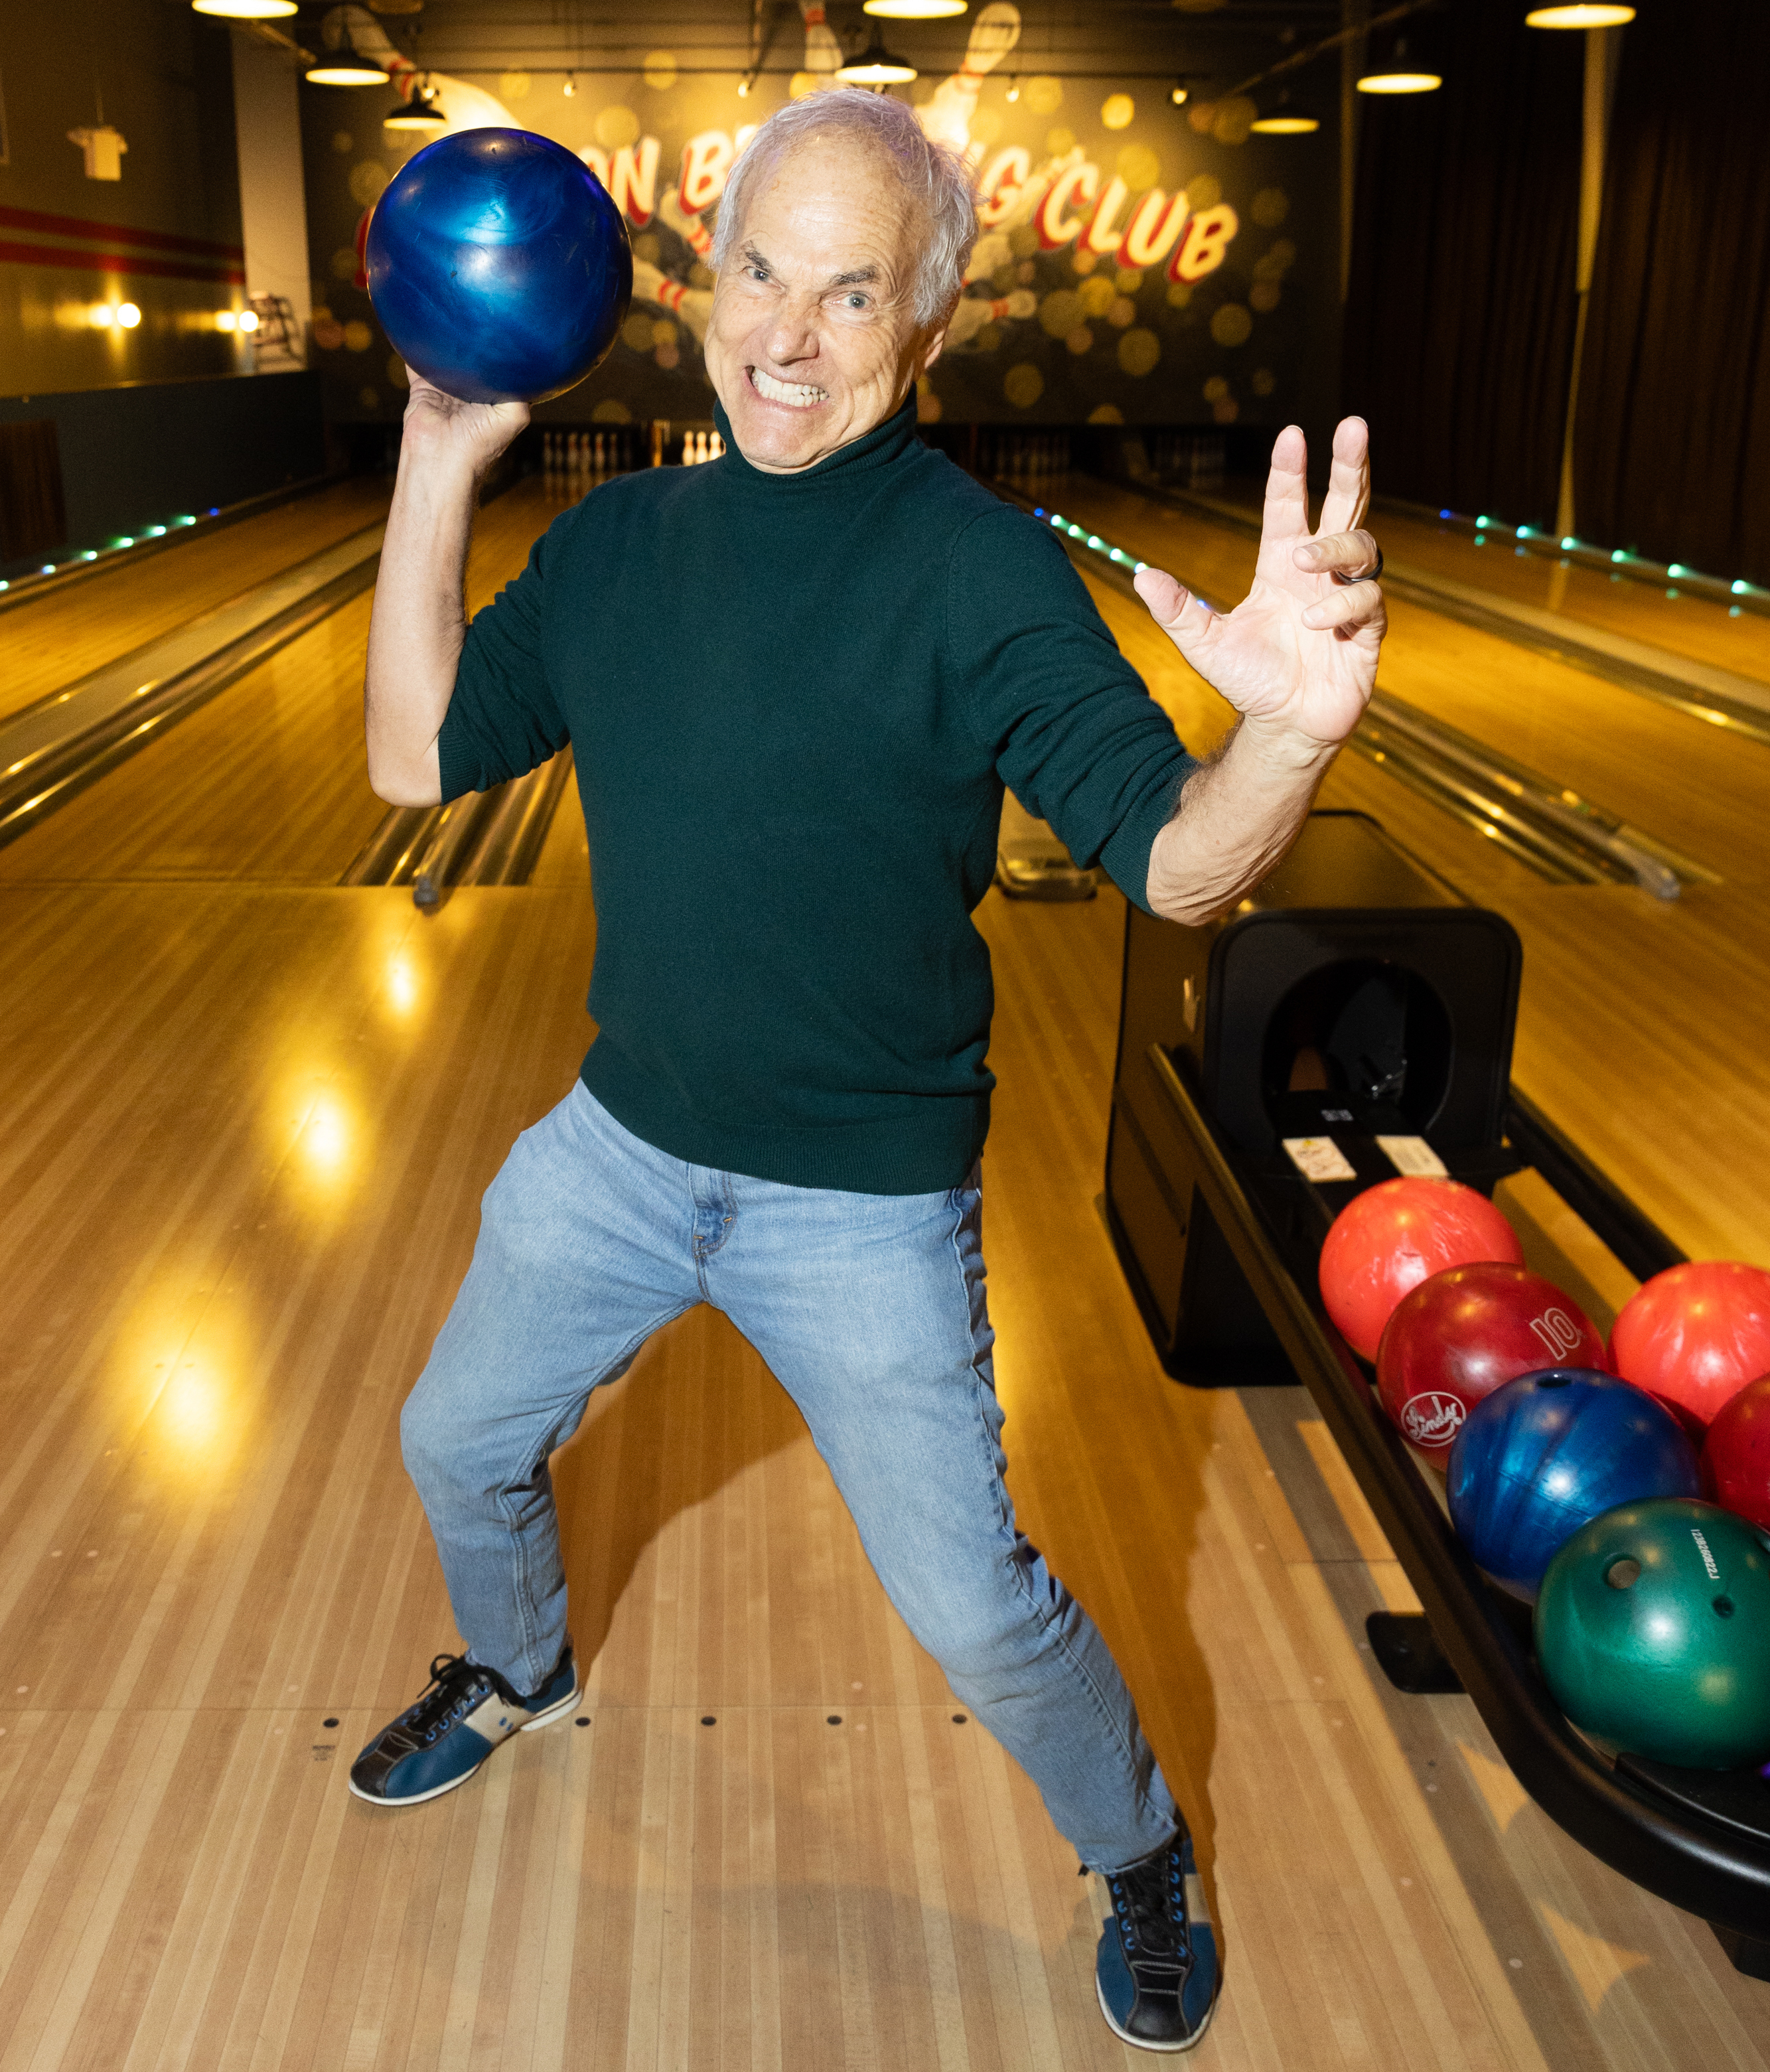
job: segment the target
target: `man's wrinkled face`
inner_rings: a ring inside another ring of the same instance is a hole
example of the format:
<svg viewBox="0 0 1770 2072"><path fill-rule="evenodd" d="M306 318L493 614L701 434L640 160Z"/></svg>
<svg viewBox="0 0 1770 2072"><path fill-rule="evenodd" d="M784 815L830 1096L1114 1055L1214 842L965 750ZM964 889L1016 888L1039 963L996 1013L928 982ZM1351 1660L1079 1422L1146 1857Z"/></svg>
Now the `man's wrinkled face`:
<svg viewBox="0 0 1770 2072"><path fill-rule="evenodd" d="M918 327L912 306L915 266L926 228L921 210L905 197L890 158L864 140L834 134L814 138L786 155L753 199L719 278L704 357L743 458L765 471L789 473L810 467L885 421L902 404L915 380L939 355L945 319Z"/></svg>

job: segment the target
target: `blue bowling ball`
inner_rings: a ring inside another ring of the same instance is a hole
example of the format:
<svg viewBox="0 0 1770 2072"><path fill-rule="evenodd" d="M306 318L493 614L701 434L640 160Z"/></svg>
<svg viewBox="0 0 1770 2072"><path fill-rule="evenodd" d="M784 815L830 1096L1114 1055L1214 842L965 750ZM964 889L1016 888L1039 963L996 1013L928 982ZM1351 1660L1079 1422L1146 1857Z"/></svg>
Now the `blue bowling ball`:
<svg viewBox="0 0 1770 2072"><path fill-rule="evenodd" d="M446 136L418 152L399 171L376 203L366 241L365 263L372 302L390 342L409 366L451 396L474 402L543 401L579 384L607 353L630 305L633 264L626 224L608 193L585 165L563 146L528 131L487 127Z"/></svg>
<svg viewBox="0 0 1770 2072"><path fill-rule="evenodd" d="M1533 1602L1550 1560L1564 1543L1592 1519L1619 1505L1648 1498L1698 1496L1700 1485L1695 1449L1674 1417L1653 1398L1626 1382L1587 1368L1554 1368L1519 1375L1471 1409L1452 1443L1447 1474L1447 1494L1452 1523L1474 1560L1501 1589Z"/></svg>

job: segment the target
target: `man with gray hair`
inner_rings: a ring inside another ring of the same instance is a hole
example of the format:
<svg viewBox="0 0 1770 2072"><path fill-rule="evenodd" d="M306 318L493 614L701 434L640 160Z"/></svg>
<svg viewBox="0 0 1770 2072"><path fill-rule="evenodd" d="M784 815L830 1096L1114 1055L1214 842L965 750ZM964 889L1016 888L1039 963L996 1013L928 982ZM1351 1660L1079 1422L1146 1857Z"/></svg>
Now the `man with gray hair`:
<svg viewBox="0 0 1770 2072"><path fill-rule="evenodd" d="M1056 541L917 439L914 384L938 356L975 228L967 173L892 99L834 89L781 109L741 158L719 213L717 288L704 349L728 453L713 465L615 479L552 524L518 580L466 626L462 580L477 479L527 420L522 406L461 404L414 376L369 637L366 719L371 782L389 802L426 805L516 776L573 742L599 923L590 1006L599 1030L570 1095L520 1138L486 1198L473 1263L403 1416L404 1453L435 1536L466 1654L437 1658L429 1688L362 1751L351 1790L384 1806L417 1803L465 1782L506 1737L565 1716L578 1693L548 1457L657 1328L702 1301L724 1310L802 1410L890 1599L962 1699L1021 1762L1111 1902L1096 1965L1102 2010L1125 2041L1170 2051L1196 2042L1214 2007L1218 1964L1187 1832L1100 1634L1016 1526L1004 1473L980 1245L979 1160L988 1120L989 955L970 917L990 884L1004 784L1147 909L1194 923L1236 902L1281 856L1370 692L1383 625L1361 424L1341 426L1320 532L1308 532L1301 433L1278 439L1254 590L1219 617L1154 569L1137 579L1156 620L1243 717L1224 752L1197 764L1116 648ZM699 594L692 620L667 609L690 569Z"/></svg>

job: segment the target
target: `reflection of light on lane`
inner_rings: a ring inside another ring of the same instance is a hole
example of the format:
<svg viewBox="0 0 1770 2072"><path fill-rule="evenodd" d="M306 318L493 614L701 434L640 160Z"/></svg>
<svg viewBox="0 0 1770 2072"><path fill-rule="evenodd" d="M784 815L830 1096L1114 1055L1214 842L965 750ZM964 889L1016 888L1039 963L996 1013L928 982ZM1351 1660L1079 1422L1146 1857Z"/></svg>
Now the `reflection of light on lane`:
<svg viewBox="0 0 1770 2072"><path fill-rule="evenodd" d="M250 1369L250 1327L237 1288L213 1289L214 1260L195 1257L167 1264L125 1318L113 1345L107 1414L120 1441L139 1442L143 1466L191 1482L210 1482L236 1453L244 1434L247 1412L242 1379Z"/></svg>
<svg viewBox="0 0 1770 2072"><path fill-rule="evenodd" d="M397 955L389 960L387 975L387 994L395 1013L402 1018L410 1014L417 1005L418 996L417 978L409 958L403 955Z"/></svg>
<svg viewBox="0 0 1770 2072"><path fill-rule="evenodd" d="M230 1389L224 1375L206 1360L183 1362L167 1382L157 1409L162 1441L186 1466L213 1465L216 1457L231 1450L232 1437L228 1415Z"/></svg>
<svg viewBox="0 0 1770 2072"><path fill-rule="evenodd" d="M297 1147L304 1168L311 1178L326 1186L339 1186L347 1180L354 1161L355 1136L351 1119L336 1093L326 1092L314 1100Z"/></svg>

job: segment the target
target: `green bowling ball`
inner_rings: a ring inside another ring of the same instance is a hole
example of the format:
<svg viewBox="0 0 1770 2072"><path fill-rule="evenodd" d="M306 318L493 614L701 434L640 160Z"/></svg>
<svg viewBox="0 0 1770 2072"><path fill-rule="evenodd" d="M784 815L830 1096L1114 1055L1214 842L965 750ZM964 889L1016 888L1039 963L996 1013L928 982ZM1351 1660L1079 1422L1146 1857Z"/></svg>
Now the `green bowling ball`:
<svg viewBox="0 0 1770 2072"><path fill-rule="evenodd" d="M1535 1642L1542 1670L1557 1700L1575 1725L1625 1751L1677 1766L1724 1770L1770 1758L1770 1536L1744 1519L1693 1498L1663 1498L1622 1504L1592 1520L1563 1544L1547 1568L1535 1610Z"/></svg>

